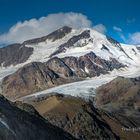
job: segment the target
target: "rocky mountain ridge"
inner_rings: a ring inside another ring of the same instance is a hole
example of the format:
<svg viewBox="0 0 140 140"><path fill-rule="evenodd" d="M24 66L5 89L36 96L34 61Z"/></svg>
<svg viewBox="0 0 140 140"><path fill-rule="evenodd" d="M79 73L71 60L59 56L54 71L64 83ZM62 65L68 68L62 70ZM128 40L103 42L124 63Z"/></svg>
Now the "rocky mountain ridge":
<svg viewBox="0 0 140 140"><path fill-rule="evenodd" d="M101 74L105 74L114 69L118 69L126 66L122 64L117 61L118 60L112 59L111 61L107 61L102 59L101 58L96 56L93 52L90 53L85 55L78 58L76 57L70 57L60 58L56 57L52 58L48 61L43 63L39 62L36 62L30 63L21 68L16 72L4 78L2 82L2 91L4 96L15 98L21 97L38 91L44 90L48 88L63 84L63 83L67 83L79 80L81 79L81 80L87 77L93 77L98 76Z"/></svg>
<svg viewBox="0 0 140 140"><path fill-rule="evenodd" d="M44 119L35 111L34 110L31 114L31 110L33 110L30 106L26 105L26 107L24 107L29 109L19 109L24 105L20 105L20 108L15 104L9 101L2 96L0 96L0 139L3 140L25 140L36 140L34 139L43 140L66 140L71 139L69 140L76 139L69 134L65 132L57 127L54 126L49 123Z"/></svg>
<svg viewBox="0 0 140 140"><path fill-rule="evenodd" d="M14 44L4 48L0 49L0 62L1 66L0 71L0 79L2 79L1 84L2 94L15 97L19 97L39 91L43 90L59 85L66 83L84 79L90 77L100 76L102 74L106 74L114 70L118 70L121 68L126 68L131 66L136 67L138 66L139 62L140 53L136 46L130 46L128 47L119 43L111 38L101 34L91 29L87 29L75 30L69 27L65 26L44 37L28 40L20 44ZM16 95L20 93L19 90L21 95Z"/></svg>
<svg viewBox="0 0 140 140"><path fill-rule="evenodd" d="M51 96L45 99L34 101L32 103L39 113L51 123L63 129L72 135L76 138L81 140L98 139L119 139L119 138L110 128L110 127L102 117L98 109L94 108L92 104L90 104L82 99L81 99L77 97L68 96L58 95L53 95L55 96Z"/></svg>

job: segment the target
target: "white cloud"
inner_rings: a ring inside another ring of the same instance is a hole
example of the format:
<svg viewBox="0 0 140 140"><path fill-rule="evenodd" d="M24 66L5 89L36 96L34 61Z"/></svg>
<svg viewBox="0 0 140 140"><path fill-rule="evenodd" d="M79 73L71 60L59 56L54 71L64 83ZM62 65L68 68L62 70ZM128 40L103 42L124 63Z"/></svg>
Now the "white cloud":
<svg viewBox="0 0 140 140"><path fill-rule="evenodd" d="M97 24L99 25L96 25L92 28L95 30L101 33L105 34L107 31L106 27L102 24Z"/></svg>
<svg viewBox="0 0 140 140"><path fill-rule="evenodd" d="M119 34L118 32L118 34L122 40L126 43L128 43L127 39L124 34L120 32Z"/></svg>
<svg viewBox="0 0 140 140"><path fill-rule="evenodd" d="M63 26L69 26L77 29L85 27L92 27L97 30L103 33L107 30L106 29L104 25L100 24L93 27L92 22L84 15L79 13L75 13L71 12L72 13L65 13L51 14L45 17L42 17L38 19L32 19L27 21L27 20L23 22L19 22L10 28L8 32L1 35L0 36L0 44L1 44L20 43L26 40L34 38L39 37L46 35L55 30Z"/></svg>
<svg viewBox="0 0 140 140"><path fill-rule="evenodd" d="M136 32L132 34L129 34L129 43L134 44L140 45L140 32Z"/></svg>
<svg viewBox="0 0 140 140"><path fill-rule="evenodd" d="M120 27L114 26L113 25L113 30L118 32L122 32L122 29Z"/></svg>
<svg viewBox="0 0 140 140"><path fill-rule="evenodd" d="M132 34L129 33L126 38L126 36L125 36L122 30L120 31L117 32L117 33L122 40L126 43L129 44L140 45L140 32L130 33Z"/></svg>
<svg viewBox="0 0 140 140"><path fill-rule="evenodd" d="M118 36L125 42L127 42L127 40L123 33L123 31L120 27L114 26L113 25L113 29L116 33L117 31Z"/></svg>
<svg viewBox="0 0 140 140"><path fill-rule="evenodd" d="M137 20L134 18L130 18L132 19L127 19L127 23L130 24L135 22Z"/></svg>

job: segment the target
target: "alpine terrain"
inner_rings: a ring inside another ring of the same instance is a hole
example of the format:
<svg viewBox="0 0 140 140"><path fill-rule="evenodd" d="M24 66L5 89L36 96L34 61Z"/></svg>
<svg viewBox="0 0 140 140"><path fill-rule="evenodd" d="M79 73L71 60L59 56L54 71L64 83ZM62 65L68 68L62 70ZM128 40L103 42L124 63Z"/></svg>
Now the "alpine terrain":
<svg viewBox="0 0 140 140"><path fill-rule="evenodd" d="M99 139L109 139L113 140L118 139L130 140L133 139L137 140L140 139L139 129L140 127L140 52L139 46L122 44L108 36L102 34L90 28L76 29L66 26L65 26L43 37L27 40L20 44L13 44L0 48L0 94L3 94L0 98L0 137L7 140L10 136L12 140L23 139L31 140L36 138L40 140L45 139L78 139L82 140ZM38 131L38 136L33 134ZM15 129L15 124L19 127ZM25 138L28 133L29 137Z"/></svg>

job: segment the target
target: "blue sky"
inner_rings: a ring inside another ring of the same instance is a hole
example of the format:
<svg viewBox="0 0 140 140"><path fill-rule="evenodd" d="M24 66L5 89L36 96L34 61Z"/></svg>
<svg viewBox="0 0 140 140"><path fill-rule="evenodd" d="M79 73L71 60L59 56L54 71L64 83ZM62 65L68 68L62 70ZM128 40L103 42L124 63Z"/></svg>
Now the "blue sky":
<svg viewBox="0 0 140 140"><path fill-rule="evenodd" d="M140 41L139 42L140 32L140 15L139 17L140 0L0 0L0 43L6 43L8 39L7 35L11 27L16 25L19 21L22 24L25 20L28 21L34 18L37 20L42 17L46 17L50 14L56 13L67 13L71 12L76 13L80 13L86 16L92 23L94 25L103 24L107 31L106 34L121 42L123 42L131 44L138 44ZM5 36L1 40L1 36L3 37L4 34Z"/></svg>

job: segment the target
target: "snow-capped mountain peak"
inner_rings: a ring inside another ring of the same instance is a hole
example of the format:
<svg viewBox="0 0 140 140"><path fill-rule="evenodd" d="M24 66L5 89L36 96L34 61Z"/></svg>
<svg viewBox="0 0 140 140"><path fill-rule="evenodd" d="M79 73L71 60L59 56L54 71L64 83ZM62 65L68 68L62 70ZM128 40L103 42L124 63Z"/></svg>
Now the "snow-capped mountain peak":
<svg viewBox="0 0 140 140"><path fill-rule="evenodd" d="M106 74L116 69L116 74L118 75L122 73L118 70L121 68L131 68L134 72L139 71L140 67L140 52L135 45L128 45L122 44L116 41L109 37L89 28L78 29L78 30L66 26L61 28L46 36L26 41L21 44L14 44L4 48L0 49L0 58L1 56L0 63L1 66L0 71L0 80L2 80L5 76L10 75L8 79L5 78L3 84L5 87L5 92L10 91L6 87L12 88L13 92L25 84L24 81L26 81L26 84L34 84L30 87L34 87L34 91L38 91L38 85L33 85L40 80L42 81L38 82L40 89L46 89L46 84L49 88L50 85L55 83L53 80L61 79L62 81L66 83L66 79L70 80L69 78L73 78L76 80L80 78L94 77ZM23 82L20 86L15 84L15 87L9 85L13 85L13 81L23 81ZM29 77L32 77L30 83L28 83L28 78L20 75L27 75L30 71ZM47 85L45 81L50 81L51 84ZM31 89L27 89L26 93L31 92ZM36 72L36 79L34 76ZM35 83L32 81L34 78ZM43 81L42 85L39 84ZM60 82L56 84L60 84ZM23 89L21 89L22 93ZM37 74L40 73L40 75Z"/></svg>
<svg viewBox="0 0 140 140"><path fill-rule="evenodd" d="M26 47L29 47L34 49L33 53L26 62L39 61L44 62L48 60L51 56L56 56L62 58L62 57L71 56L79 57L88 53L92 51L93 52L98 56L99 56L103 59L108 60L110 60L110 58L114 58L121 62L122 63L127 65L132 64L138 63L139 61L139 51L136 46L132 45L128 45L122 44L92 29L88 28L86 28L78 30L72 29L68 27L64 27L58 30L57 31L57 39L53 39L53 41L51 37L56 34L56 31L51 34L47 39L47 36L45 41L43 37L43 39L41 42L41 38L38 42L34 39L35 40L26 41ZM67 31L66 33L63 31Z"/></svg>

